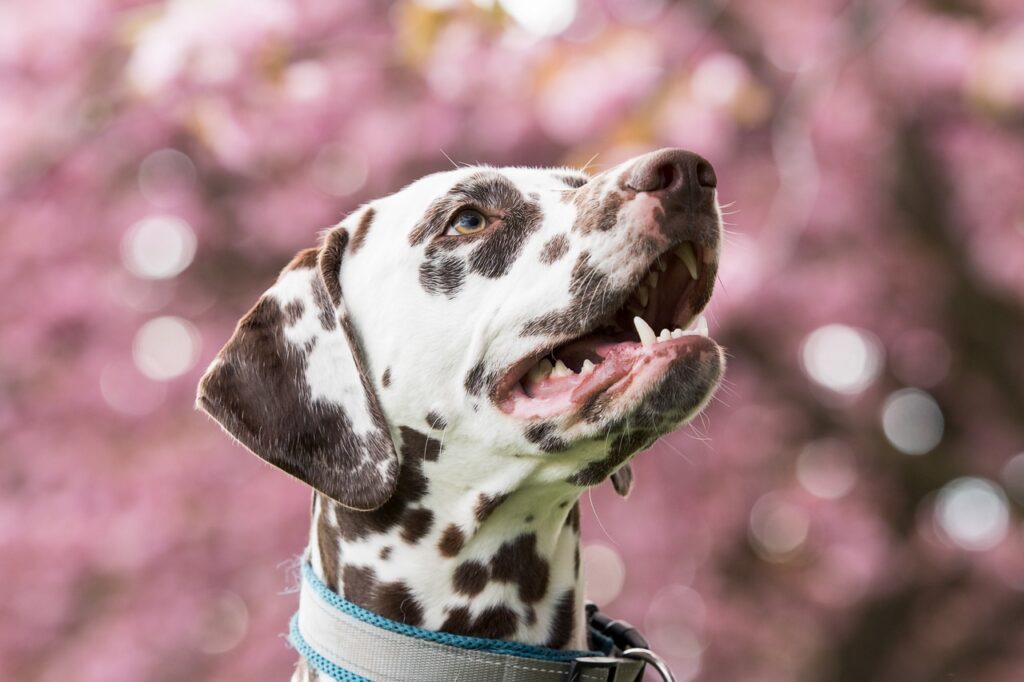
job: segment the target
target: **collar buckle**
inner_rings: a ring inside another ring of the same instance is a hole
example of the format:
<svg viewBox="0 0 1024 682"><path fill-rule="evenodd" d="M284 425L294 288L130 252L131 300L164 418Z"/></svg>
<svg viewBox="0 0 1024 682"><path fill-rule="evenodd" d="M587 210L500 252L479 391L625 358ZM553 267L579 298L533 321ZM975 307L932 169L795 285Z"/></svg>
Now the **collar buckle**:
<svg viewBox="0 0 1024 682"><path fill-rule="evenodd" d="M609 656L593 656L591 657L580 657L573 660L571 665L567 682L604 682L615 682L616 671L622 660ZM589 674L596 672L603 672L603 678L599 675Z"/></svg>

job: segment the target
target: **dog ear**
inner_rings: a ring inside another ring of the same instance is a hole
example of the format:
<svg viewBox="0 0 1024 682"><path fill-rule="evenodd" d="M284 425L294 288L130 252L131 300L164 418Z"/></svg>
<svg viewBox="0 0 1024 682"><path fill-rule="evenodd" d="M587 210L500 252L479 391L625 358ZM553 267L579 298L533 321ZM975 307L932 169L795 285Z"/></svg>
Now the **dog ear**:
<svg viewBox="0 0 1024 682"><path fill-rule="evenodd" d="M233 336L214 360L199 384L197 406L218 421L231 435L258 456L347 507L358 510L374 510L386 502L394 491L400 466L392 438L362 361L358 342L349 323L338 278L348 234L343 227L330 232L322 248L302 250L282 272L277 281L239 322Z"/></svg>
<svg viewBox="0 0 1024 682"><path fill-rule="evenodd" d="M610 477L614 489L621 497L627 497L632 489L633 483L633 474L630 463L627 463L614 472Z"/></svg>

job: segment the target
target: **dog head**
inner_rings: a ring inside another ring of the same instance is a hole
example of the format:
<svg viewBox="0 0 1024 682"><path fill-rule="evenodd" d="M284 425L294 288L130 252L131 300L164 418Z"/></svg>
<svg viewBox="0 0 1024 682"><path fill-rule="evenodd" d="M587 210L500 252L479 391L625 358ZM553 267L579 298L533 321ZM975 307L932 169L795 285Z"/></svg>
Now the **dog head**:
<svg viewBox="0 0 1024 682"><path fill-rule="evenodd" d="M358 509L376 508L392 495L399 467L394 441L403 427L444 431L444 439L498 457L542 459L570 485L594 485L620 469L631 455L696 414L712 395L724 367L721 349L708 336L701 312L710 298L717 269L721 228L714 171L705 159L680 150L666 149L635 158L592 178L574 170L470 167L430 175L387 197L364 205L327 234L321 247L300 253L244 319L201 381L198 403L249 449L343 504Z"/></svg>

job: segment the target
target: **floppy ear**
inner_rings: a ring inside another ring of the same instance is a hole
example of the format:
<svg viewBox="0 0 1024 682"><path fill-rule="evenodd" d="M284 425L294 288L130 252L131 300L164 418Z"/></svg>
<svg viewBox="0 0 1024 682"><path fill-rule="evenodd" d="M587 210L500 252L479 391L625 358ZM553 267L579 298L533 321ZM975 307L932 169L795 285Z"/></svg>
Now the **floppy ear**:
<svg viewBox="0 0 1024 682"><path fill-rule="evenodd" d="M627 463L614 472L610 477L614 489L621 497L628 497L633 485L633 474L630 463Z"/></svg>
<svg viewBox="0 0 1024 682"><path fill-rule="evenodd" d="M276 282L238 324L233 336L212 363L199 384L197 404L253 453L347 507L359 510L374 510L389 499L396 485L399 464L393 441L362 362L358 342L351 329L341 294L339 271L348 236L342 227L330 232L322 248L302 250L282 272Z"/></svg>

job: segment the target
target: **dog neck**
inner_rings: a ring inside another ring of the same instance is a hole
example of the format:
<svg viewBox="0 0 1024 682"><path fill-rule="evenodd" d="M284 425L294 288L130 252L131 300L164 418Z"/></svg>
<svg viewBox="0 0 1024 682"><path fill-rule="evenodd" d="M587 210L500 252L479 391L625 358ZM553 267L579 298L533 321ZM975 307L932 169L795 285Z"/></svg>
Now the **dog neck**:
<svg viewBox="0 0 1024 682"><path fill-rule="evenodd" d="M586 649L579 547L579 487L564 483L564 477L552 475L550 458L504 454L493 457L450 443L445 444L411 429L402 428L402 469L394 496L383 506L370 512L353 511L319 493L314 496L309 551L314 570L327 585L353 603L393 620L432 630L560 648Z"/></svg>

